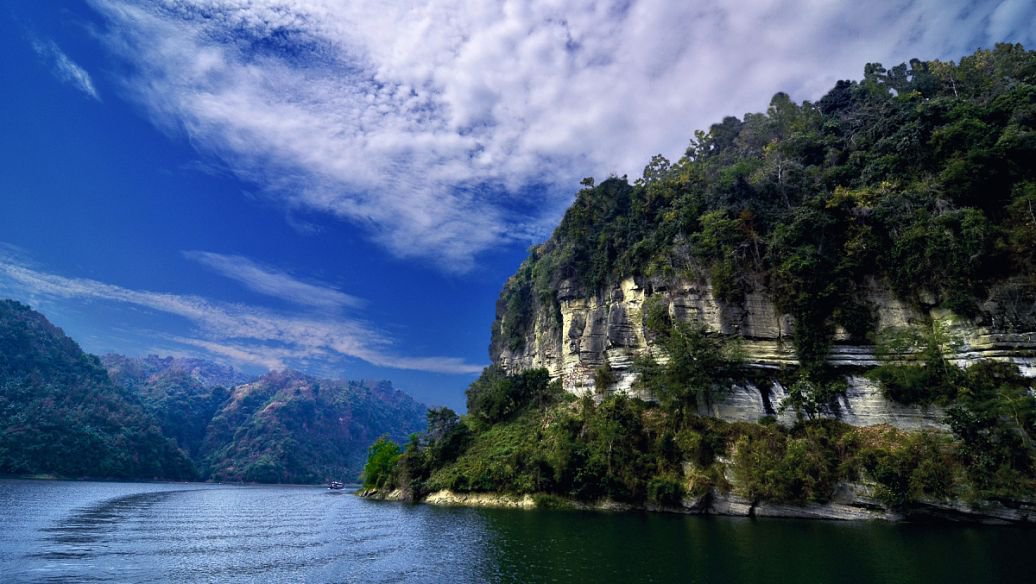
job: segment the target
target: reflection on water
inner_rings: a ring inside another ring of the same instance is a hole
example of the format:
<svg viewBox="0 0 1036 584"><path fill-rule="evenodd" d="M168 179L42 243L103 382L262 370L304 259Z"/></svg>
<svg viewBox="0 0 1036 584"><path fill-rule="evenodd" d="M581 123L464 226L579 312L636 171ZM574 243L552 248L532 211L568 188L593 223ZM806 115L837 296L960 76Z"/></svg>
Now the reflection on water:
<svg viewBox="0 0 1036 584"><path fill-rule="evenodd" d="M375 502L311 487L237 487L206 485L0 481L0 577L5 582L254 582L277 581L336 582L1025 582L1036 567L1032 554L1036 531L1001 528L910 526L672 516L668 515L451 509Z"/></svg>

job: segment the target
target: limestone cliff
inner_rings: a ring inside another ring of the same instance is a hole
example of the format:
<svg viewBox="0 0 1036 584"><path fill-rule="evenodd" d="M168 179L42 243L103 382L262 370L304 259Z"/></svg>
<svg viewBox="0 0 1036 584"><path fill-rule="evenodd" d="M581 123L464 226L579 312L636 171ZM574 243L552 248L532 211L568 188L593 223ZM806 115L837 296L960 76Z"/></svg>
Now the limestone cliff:
<svg viewBox="0 0 1036 584"><path fill-rule="evenodd" d="M701 412L727 420L755 421L770 414L790 423L797 413L781 406L788 395L775 373L798 363L790 337L795 323L791 315L781 314L764 288L758 287L736 303L717 300L710 284L685 280L667 283L658 279L629 277L613 284L604 294L582 295L567 281L557 287L557 307L537 305L521 342L510 348L497 335L491 348L492 361L510 373L543 366L567 391L577 394L596 390L595 376L602 367L611 371L607 391L631 392L637 375L633 366L637 356L650 355L661 360L667 359L646 326L643 308L648 298L661 297L672 319L697 323L709 331L740 338L746 364L769 373L771 385L746 384L730 388L730 392ZM952 360L963 366L983 358L1017 363L1025 376L1036 377L1036 295L1024 285L1010 282L994 288L974 319L964 319L950 312L930 306L908 304L872 280L867 287L864 300L877 316L876 332L935 320L953 329L960 342L948 348ZM827 362L848 374L848 390L833 403L826 414L854 425L890 424L907 430L942 426L942 413L938 407L905 406L886 399L877 385L863 376L867 368L878 365L873 344L858 341L839 328ZM497 330L504 315L499 311Z"/></svg>
<svg viewBox="0 0 1036 584"><path fill-rule="evenodd" d="M645 320L645 303L663 303L671 322L696 322L709 332L741 339L748 365L773 376L753 375L760 386L737 387L708 413L736 420L782 413L784 372L796 376L799 397L810 383L819 388L809 398L830 398L831 373L848 376L848 387L827 412L854 424L887 422L906 427L937 424L940 412L890 404L861 374L876 363L873 341L889 330L909 326L952 332L956 342L941 343L941 358L963 365L986 359L1013 361L1029 379L1036 375L1036 129L1032 106L1036 88L1036 52L1004 43L953 62L915 61L887 69L871 63L860 81L841 81L819 100L794 103L786 93L775 93L766 112L727 117L694 136L679 161L653 156L640 178L611 177L599 183L588 176L551 238L535 249L504 288L499 304L490 358L508 372L543 366L570 391L630 391L635 376L632 362L643 355L666 359ZM920 383L908 401L925 391Z"/></svg>

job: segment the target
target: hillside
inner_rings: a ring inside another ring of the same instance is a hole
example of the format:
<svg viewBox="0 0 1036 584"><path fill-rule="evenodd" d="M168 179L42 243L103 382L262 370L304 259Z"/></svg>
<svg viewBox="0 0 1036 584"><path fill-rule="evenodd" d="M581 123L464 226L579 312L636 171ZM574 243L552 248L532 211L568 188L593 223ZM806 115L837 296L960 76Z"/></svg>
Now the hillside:
<svg viewBox="0 0 1036 584"><path fill-rule="evenodd" d="M190 454L200 476L207 480L288 483L320 483L331 479L354 480L359 474L366 448L373 439L384 434L400 440L425 428L424 407L386 382L352 382L314 378L295 371L272 372L253 380L232 368L200 359L149 356L142 358L108 355L101 358L112 380L139 397L145 409L153 415L165 433Z"/></svg>
<svg viewBox="0 0 1036 584"><path fill-rule="evenodd" d="M768 112L728 118L693 137L685 155L675 163L656 155L638 180L588 178L549 241L535 248L501 292L489 351L494 364L468 389L468 414L449 418L391 459L392 446L380 443L371 461L392 460L393 465L370 465L368 487L397 487L404 497L451 499L447 491L536 495L542 504L622 504L703 513L895 519L920 516L1005 522L1036 521L1036 220L1036 54L1016 45L999 45L954 62L916 61L889 68L869 63L861 81L841 81L819 101L795 103L783 92L773 96Z"/></svg>
<svg viewBox="0 0 1036 584"><path fill-rule="evenodd" d="M249 377L230 367L199 359L150 356L134 358L113 354L101 356L101 362L113 382L139 398L145 409L156 418L164 434L174 439L193 459L198 457L210 421L229 396L232 387L249 381Z"/></svg>
<svg viewBox="0 0 1036 584"><path fill-rule="evenodd" d="M398 440L425 428L425 408L387 382L373 383L347 382L317 379L295 372L273 372L255 381L235 387L209 423L200 455L200 463L206 476L213 480L237 480L265 482L312 483L333 479L351 480L359 475L368 446L376 437L386 434Z"/></svg>
<svg viewBox="0 0 1036 584"><path fill-rule="evenodd" d="M193 478L195 474L190 461L174 442L162 434L155 420L145 411L136 395L112 383L98 359L83 352L77 344L38 313L17 302L0 299L0 473L26 475L44 474L71 477L158 478L177 479Z"/></svg>
<svg viewBox="0 0 1036 584"><path fill-rule="evenodd" d="M274 372L248 383L245 375L229 367L198 359L106 355L103 359L84 353L75 342L29 307L11 300L0 300L0 474L68 477L196 479L260 482L320 483L330 479L353 480L359 475L368 444L383 433L400 440L425 428L425 408L387 382L349 382L317 379L295 372Z"/></svg>

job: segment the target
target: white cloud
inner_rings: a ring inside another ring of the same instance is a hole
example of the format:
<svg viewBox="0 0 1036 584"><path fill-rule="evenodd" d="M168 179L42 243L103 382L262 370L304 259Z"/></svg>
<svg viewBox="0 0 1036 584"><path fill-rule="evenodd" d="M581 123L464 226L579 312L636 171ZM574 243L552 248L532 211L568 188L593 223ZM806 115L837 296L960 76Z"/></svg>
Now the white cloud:
<svg viewBox="0 0 1036 584"><path fill-rule="evenodd" d="M97 101L102 101L89 73L83 68L69 58L53 41L40 39L33 37L30 41L37 55L46 62L57 79L72 86Z"/></svg>
<svg viewBox="0 0 1036 584"><path fill-rule="evenodd" d="M184 256L205 266L228 278L238 281L253 291L297 304L328 309L361 307L365 304L363 300L329 287L304 282L282 271L262 266L245 257L234 255L227 255L201 251L184 251Z"/></svg>
<svg viewBox="0 0 1036 584"><path fill-rule="evenodd" d="M728 115L764 110L773 93L784 90L797 99L817 99L841 78L859 78L865 62L899 63L912 57L954 59L1000 40L1033 43L1032 4L1024 1L894 0L884 2L776 0L674 2L663 0L599 2L576 0L385 2L342 2L335 0L166 0L143 6L122 0L91 0L109 22L105 43L134 67L125 86L163 128L188 134L192 142L291 207L325 212L366 227L370 236L398 256L431 259L449 270L468 270L478 253L508 240L543 237L584 175L637 174L654 152L678 158L691 135Z"/></svg>
<svg viewBox="0 0 1036 584"><path fill-rule="evenodd" d="M991 16L988 27L988 37L991 42L996 40L1027 35L1031 37L1036 17L1036 5L1030 0L1005 0L999 4Z"/></svg>
<svg viewBox="0 0 1036 584"><path fill-rule="evenodd" d="M114 302L184 318L193 326L196 335L173 338L177 343L193 346L239 362L277 368L313 361L332 361L346 357L356 358L381 367L445 373L474 373L483 368L452 357L409 357L396 354L391 339L365 322L317 313L310 315L288 315L249 305L216 303L197 296L134 290L84 278L70 278L43 272L12 261L8 258L0 258L0 280L31 296Z"/></svg>

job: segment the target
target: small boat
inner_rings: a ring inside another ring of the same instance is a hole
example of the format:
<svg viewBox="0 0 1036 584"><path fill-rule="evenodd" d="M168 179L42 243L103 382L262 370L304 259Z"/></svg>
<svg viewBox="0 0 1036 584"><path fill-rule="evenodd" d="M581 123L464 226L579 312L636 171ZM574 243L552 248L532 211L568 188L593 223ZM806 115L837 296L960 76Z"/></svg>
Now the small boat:
<svg viewBox="0 0 1036 584"><path fill-rule="evenodd" d="M328 484L328 489L333 490L339 490L344 489L344 483L337 481L330 481L329 486Z"/></svg>

